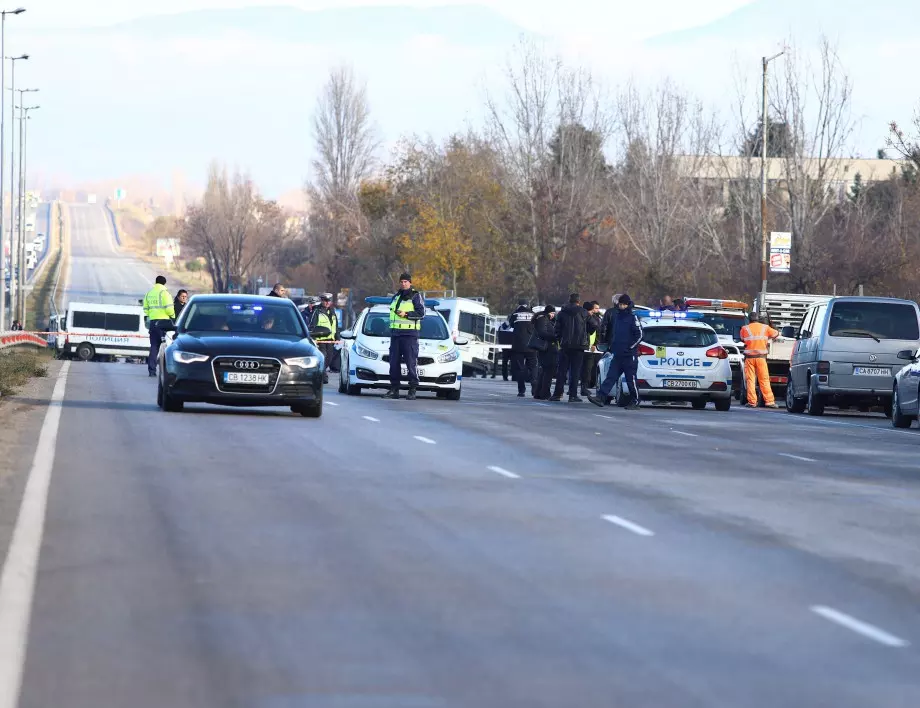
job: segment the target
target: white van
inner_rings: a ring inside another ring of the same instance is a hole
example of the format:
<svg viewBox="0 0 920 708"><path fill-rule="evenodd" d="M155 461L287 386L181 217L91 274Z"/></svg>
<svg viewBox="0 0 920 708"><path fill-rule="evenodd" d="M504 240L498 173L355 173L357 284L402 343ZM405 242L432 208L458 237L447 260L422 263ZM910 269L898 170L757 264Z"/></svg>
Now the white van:
<svg viewBox="0 0 920 708"><path fill-rule="evenodd" d="M143 308L138 305L113 305L93 303L70 303L67 313L63 342L58 337L59 347L64 357L88 361L103 357L125 357L146 359L149 349L149 334L145 324Z"/></svg>
<svg viewBox="0 0 920 708"><path fill-rule="evenodd" d="M490 313L489 307L483 298L448 297L439 299L439 304L435 309L443 316L455 341L460 340L467 340L466 345L458 346L466 375L477 371L484 372L492 370L491 356L497 340L497 330L496 319ZM433 297L432 293L426 292L424 296L428 298Z"/></svg>

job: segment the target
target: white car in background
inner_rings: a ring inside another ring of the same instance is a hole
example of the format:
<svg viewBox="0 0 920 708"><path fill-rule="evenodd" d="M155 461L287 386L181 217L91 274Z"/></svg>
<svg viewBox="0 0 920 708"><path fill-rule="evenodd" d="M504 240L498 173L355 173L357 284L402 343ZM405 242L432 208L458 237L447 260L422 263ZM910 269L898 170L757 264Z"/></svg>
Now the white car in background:
<svg viewBox="0 0 920 708"><path fill-rule="evenodd" d="M642 322L643 337L638 349L638 365L637 378L640 401L664 400L690 402L694 409L703 409L711 401L719 411L730 411L732 396L732 372L727 351L720 343L714 329L703 321L700 313L650 311L637 313ZM625 377L621 377L618 404L625 405L629 397ZM606 375L611 360L605 356L600 363L600 382Z"/></svg>
<svg viewBox="0 0 920 708"><path fill-rule="evenodd" d="M339 392L358 396L363 389L389 389L390 297L370 297L365 300L370 306L362 311L353 328L339 333L342 341ZM435 392L438 398L459 401L461 394L463 360L458 347L465 345L467 340L453 338L445 320L436 309L439 304L437 300L425 300L426 313L421 322L418 365L419 384L417 391ZM407 369L402 365L401 389L408 389Z"/></svg>

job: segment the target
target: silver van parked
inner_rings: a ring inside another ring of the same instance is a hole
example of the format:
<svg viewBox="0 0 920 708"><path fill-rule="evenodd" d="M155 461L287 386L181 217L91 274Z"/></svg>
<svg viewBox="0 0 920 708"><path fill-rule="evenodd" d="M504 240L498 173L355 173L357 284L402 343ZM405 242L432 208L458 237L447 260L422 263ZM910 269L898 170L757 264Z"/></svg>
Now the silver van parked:
<svg viewBox="0 0 920 708"><path fill-rule="evenodd" d="M835 297L811 306L803 318L797 334L794 327L783 327L782 335L796 339L790 363L790 375L786 395L787 411L794 413L823 414L826 405L841 407L857 406L864 410L873 405L882 405L890 417L894 376L906 362L897 353L907 349L917 350L920 345L920 309L915 302L901 299L868 297Z"/></svg>

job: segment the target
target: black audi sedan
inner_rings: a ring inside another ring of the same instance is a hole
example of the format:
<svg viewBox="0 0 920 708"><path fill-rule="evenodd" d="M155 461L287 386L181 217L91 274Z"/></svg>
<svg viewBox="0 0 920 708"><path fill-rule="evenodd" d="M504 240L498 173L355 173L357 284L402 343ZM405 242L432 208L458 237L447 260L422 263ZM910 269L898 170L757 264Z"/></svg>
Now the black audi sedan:
<svg viewBox="0 0 920 708"><path fill-rule="evenodd" d="M292 301L284 298L216 294L192 296L176 323L173 341L162 346L159 355L157 403L165 411L181 411L186 402L195 402L242 407L285 406L306 417L318 418L322 413L324 360L302 316ZM324 328L313 332L315 337L329 332Z"/></svg>

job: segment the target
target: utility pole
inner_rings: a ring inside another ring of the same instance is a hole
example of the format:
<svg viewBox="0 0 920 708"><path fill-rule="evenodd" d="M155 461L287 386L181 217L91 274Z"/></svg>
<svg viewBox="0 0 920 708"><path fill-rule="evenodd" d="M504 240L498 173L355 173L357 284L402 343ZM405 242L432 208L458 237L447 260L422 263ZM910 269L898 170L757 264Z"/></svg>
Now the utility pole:
<svg viewBox="0 0 920 708"><path fill-rule="evenodd" d="M26 237L25 225L26 221L24 213L26 209L26 168L27 146L27 128L29 117L28 112L40 108L39 106L22 107L20 104L20 170L19 207L19 230L20 262L25 270L27 261L25 253ZM25 327L26 308L27 268L20 279L19 299L20 303L20 321Z"/></svg>
<svg viewBox="0 0 920 708"><path fill-rule="evenodd" d="M0 11L0 332L8 328L6 313L7 304L6 285L7 266L6 261L6 242L4 220L4 177L5 173L3 161L5 156L5 103L3 99L5 95L5 34L5 20L7 14L18 15L25 12L25 8L18 8L11 11ZM12 272L10 272L10 311L12 314ZM13 247L12 240L9 245L10 253L10 266L12 269ZM10 199L10 209L12 212L12 186L11 184Z"/></svg>
<svg viewBox="0 0 920 708"><path fill-rule="evenodd" d="M15 190L15 128L16 124L15 115L15 68L17 60L28 60L29 56L24 54L17 57L4 57L11 61L11 131L10 160L10 220L9 230L10 254L12 271L10 285L10 319L14 318L18 303L14 303L14 298L17 292L17 284L23 276L22 269L22 264L18 262L18 251L16 247L14 208L13 198Z"/></svg>
<svg viewBox="0 0 920 708"><path fill-rule="evenodd" d="M767 97L768 81L768 66L770 62L783 55L784 51L769 57L762 57L762 135L761 158L761 225L762 247L761 289L760 304L757 311L761 311L764 305L767 287L768 269L768 241L767 218L767 165L768 139L768 101Z"/></svg>

